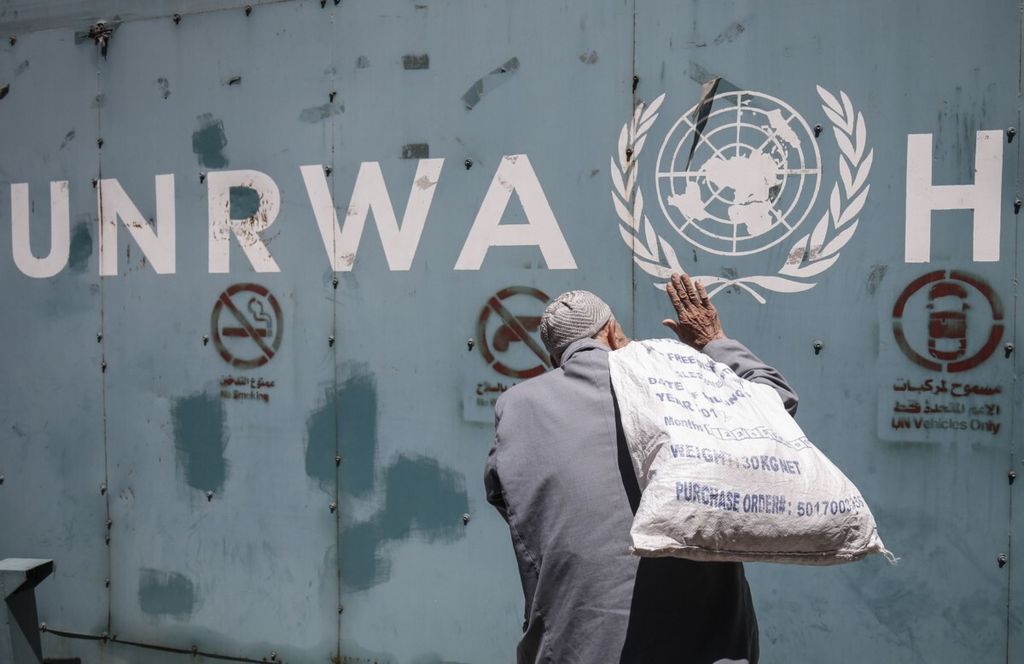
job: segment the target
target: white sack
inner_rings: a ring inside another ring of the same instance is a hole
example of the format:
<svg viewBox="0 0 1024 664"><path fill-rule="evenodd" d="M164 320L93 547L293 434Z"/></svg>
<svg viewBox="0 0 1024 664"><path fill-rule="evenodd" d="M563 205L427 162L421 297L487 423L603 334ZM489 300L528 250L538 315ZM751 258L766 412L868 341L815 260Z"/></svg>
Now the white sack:
<svg viewBox="0 0 1024 664"><path fill-rule="evenodd" d="M611 377L629 450L643 495L631 529L634 554L653 557L668 556L710 561L760 561L825 565L853 561L875 552L886 553L870 510L853 483L812 444L786 410L773 388L741 379L730 368L675 340L636 341L610 354Z"/></svg>

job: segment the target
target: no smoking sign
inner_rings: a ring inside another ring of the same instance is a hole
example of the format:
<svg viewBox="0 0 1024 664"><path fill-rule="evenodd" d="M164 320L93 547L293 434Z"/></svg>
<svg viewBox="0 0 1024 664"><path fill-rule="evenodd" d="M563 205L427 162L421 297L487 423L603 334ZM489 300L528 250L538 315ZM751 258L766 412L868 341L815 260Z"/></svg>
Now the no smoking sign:
<svg viewBox="0 0 1024 664"><path fill-rule="evenodd" d="M265 287L250 283L232 285L218 297L211 314L211 330L214 346L222 358L234 367L244 369L260 367L272 359L282 344L283 318L279 302Z"/></svg>
<svg viewBox="0 0 1024 664"><path fill-rule="evenodd" d="M509 377L524 379L543 374L550 366L549 356L539 339L535 338L541 318L541 313L550 298L539 289L525 286L513 286L501 290L489 299L478 318L477 331L482 356L495 371Z"/></svg>

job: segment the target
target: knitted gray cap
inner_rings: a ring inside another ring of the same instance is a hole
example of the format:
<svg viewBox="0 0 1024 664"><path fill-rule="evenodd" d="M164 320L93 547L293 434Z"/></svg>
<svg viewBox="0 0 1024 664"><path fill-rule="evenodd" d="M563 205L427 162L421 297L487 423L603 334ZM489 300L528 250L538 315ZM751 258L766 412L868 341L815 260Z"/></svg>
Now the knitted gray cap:
<svg viewBox="0 0 1024 664"><path fill-rule="evenodd" d="M612 315L610 307L595 294L584 290L572 290L560 295L546 307L540 322L540 334L543 342L556 363L560 363L562 353L573 341L591 337L601 329Z"/></svg>

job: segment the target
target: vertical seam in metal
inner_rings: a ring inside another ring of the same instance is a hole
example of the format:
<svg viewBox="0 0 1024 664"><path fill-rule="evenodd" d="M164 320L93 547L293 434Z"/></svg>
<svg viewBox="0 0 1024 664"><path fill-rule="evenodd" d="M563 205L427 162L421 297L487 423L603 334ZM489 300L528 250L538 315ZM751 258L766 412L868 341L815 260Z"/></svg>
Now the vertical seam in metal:
<svg viewBox="0 0 1024 664"><path fill-rule="evenodd" d="M334 424L335 458L339 459L341 454L340 437L340 409L338 375L338 361L340 342L338 338L339 290L334 284L338 276L334 269L333 259L337 254L338 226L336 222L332 228L331 267L332 301L331 335L335 340L332 350L332 396ZM342 662L341 647L342 593L341 558L342 554L341 537L341 527L340 480L341 474L340 463L335 463L334 497L335 509L335 531L334 544L336 551L335 571L336 591L335 623L336 627L335 657L338 663ZM333 68L331 90L339 104L342 103L337 95L340 76L337 69L334 33L337 28L337 17L340 12L340 6L336 4L331 11L329 47L329 58ZM337 173L336 157L337 125L340 121L340 114L333 114L330 126L330 149L329 157L332 173ZM331 205L335 208L336 184L337 177L332 177L329 186L331 194Z"/></svg>
<svg viewBox="0 0 1024 664"><path fill-rule="evenodd" d="M105 519L102 532L105 539L106 557L105 591L106 597L106 631L112 634L112 592L113 578L111 544L111 528L107 526L111 520L108 435L106 367L105 298L105 278L102 274L102 270L98 268L99 278L100 307L99 338L101 358L101 404L102 432L104 463L103 496L105 503ZM96 191L98 219L98 263L102 266L102 256L104 252L102 227L103 221L103 202L101 182L103 177L102 156L102 146L97 142L97 184ZM103 95L102 58L97 47L96 78L96 95ZM102 104L97 104L96 128L98 140L102 140Z"/></svg>
<svg viewBox="0 0 1024 664"><path fill-rule="evenodd" d="M1011 664L1012 625L1011 619L1013 588L1013 569L1015 560L1013 554L1014 514L1014 498L1012 484L1008 484L1009 492L1008 526L1007 533L1007 556L1010 563L1007 567L1006 600L1006 663ZM1020 249L1019 217L1015 216L1013 228L1013 311L1011 328L1011 341L1017 346L1016 337L1019 307ZM1022 94L1024 94L1024 0L1018 2L1018 83L1015 127L1021 128L1022 107ZM1019 383L1016 371L1011 370L1012 390L1010 421L1011 442L1016 440L1018 409L1012 406L1018 402ZM1018 140L1015 157L1013 182L1015 187L1012 195L1015 200L1020 196L1020 171L1021 155L1020 140ZM1010 472L1014 471L1017 458L1020 454L1017 449L1020 443L1011 444L1010 459ZM1013 360L1015 366L1018 361L1020 350Z"/></svg>
<svg viewBox="0 0 1024 664"><path fill-rule="evenodd" d="M638 86L633 83L638 75L637 70L637 52L636 47L637 39L637 0L633 0L631 47L631 65L632 75L627 82L631 91L631 106L629 110L630 118L635 111L638 102L637 91ZM635 246L638 239L635 235L633 239L634 246L630 258L630 293L631 325L630 336L636 337L637 333L637 263L632 257L636 255ZM638 171L640 166L635 162L632 167ZM636 173L637 181L639 181L639 173ZM629 136L631 145L633 137Z"/></svg>

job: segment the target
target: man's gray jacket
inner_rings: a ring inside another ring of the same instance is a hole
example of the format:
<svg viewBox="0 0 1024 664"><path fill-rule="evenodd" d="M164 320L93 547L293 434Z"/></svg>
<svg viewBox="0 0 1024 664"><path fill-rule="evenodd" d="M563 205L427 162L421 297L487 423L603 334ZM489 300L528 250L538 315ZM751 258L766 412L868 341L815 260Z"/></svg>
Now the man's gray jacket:
<svg viewBox="0 0 1024 664"><path fill-rule="evenodd" d="M704 563L672 558L638 558L630 553L630 528L640 493L622 433L609 374L608 349L592 339L582 339L567 347L559 368L509 389L496 403L496 439L486 464L485 481L488 501L497 508L509 525L525 598L524 632L518 648L518 662L555 664L672 663L713 664L722 660L757 661L757 623L741 563ZM703 351L747 379L776 388L790 414L796 411L797 398L782 376L733 339L709 343Z"/></svg>

